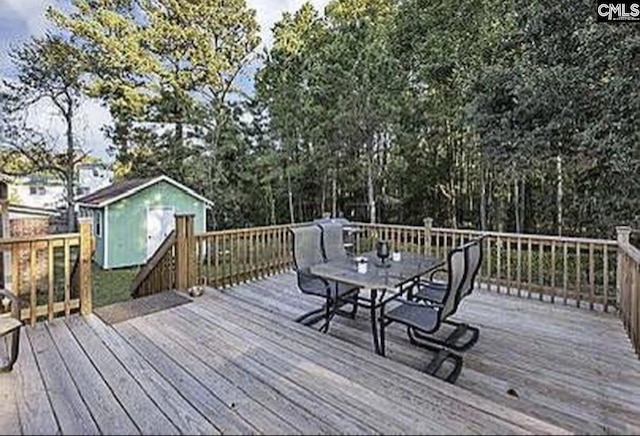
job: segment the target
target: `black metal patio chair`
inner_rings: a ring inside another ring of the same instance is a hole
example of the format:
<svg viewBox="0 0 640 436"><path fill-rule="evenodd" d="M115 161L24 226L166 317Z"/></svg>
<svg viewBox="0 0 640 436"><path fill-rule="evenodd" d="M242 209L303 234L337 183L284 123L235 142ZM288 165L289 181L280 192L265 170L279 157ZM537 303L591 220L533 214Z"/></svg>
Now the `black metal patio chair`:
<svg viewBox="0 0 640 436"><path fill-rule="evenodd" d="M332 282L309 273L311 266L325 262L322 249L322 231L320 227L313 225L289 229L293 236L293 254L298 286L302 293L325 298L324 306L306 313L297 318L296 321L305 325L312 325L324 319L320 330L324 332L328 331L330 321L344 304L356 301L359 289L352 286L337 282Z"/></svg>
<svg viewBox="0 0 640 436"><path fill-rule="evenodd" d="M344 229L342 224L335 222L323 222L317 224L320 228L322 232L322 248L323 256L326 261L345 260L348 256L344 242Z"/></svg>
<svg viewBox="0 0 640 436"><path fill-rule="evenodd" d="M10 303L12 308L10 312L0 314L0 337L4 337L7 348L7 361L0 363L0 372L7 372L11 371L18 357L19 352L20 328L24 325L20 320L20 304L18 299L9 291L5 289L0 289L0 299L4 303L6 298Z"/></svg>
<svg viewBox="0 0 640 436"><path fill-rule="evenodd" d="M440 340L426 336L416 331L414 336L419 339L432 342L452 349L458 351L465 351L472 347L479 339L479 329L466 323L462 323L448 319L444 322L457 328L444 340ZM456 309L464 298L470 295L475 286L475 280L479 271L483 259L482 242L484 237L479 237L460 247L466 250L466 273L464 282L458 299L456 302ZM446 281L435 281L434 276L438 273L446 272L446 268L432 272L428 281L419 281L416 286L419 291L410 293L412 301L421 301L433 305L442 305L445 297L448 285ZM466 340L461 340L466 337Z"/></svg>
<svg viewBox="0 0 640 436"><path fill-rule="evenodd" d="M385 330L388 325L395 322L407 325L407 333L411 343L436 353L424 371L434 376L446 361L450 361L454 367L444 379L450 382L455 382L462 368L463 360L461 356L429 340L425 341L416 338L415 332L434 333L440 329L443 322L456 311L459 298L466 280L467 267L467 251L465 247L459 247L450 251L447 261L448 280L442 305L429 305L419 302L404 300L400 300L399 305L387 312L384 304L381 309L381 327L380 334L382 355L385 355Z"/></svg>
<svg viewBox="0 0 640 436"><path fill-rule="evenodd" d="M337 261L342 261L347 260L348 256L344 241L344 228L341 222L322 222L317 224L320 228L322 233L322 244L321 242L323 257L326 262ZM338 314L347 316L353 318L356 316L358 307L357 300L357 293L353 300L349 299L349 301L352 305L352 310L349 312L345 312L341 310L336 311Z"/></svg>

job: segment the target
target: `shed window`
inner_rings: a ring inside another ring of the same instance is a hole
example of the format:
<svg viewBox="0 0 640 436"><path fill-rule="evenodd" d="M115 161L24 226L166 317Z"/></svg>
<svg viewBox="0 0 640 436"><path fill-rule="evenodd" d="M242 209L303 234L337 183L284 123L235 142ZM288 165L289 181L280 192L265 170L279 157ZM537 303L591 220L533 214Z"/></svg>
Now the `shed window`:
<svg viewBox="0 0 640 436"><path fill-rule="evenodd" d="M102 235L102 224L103 226L102 219L102 212L100 211L95 211L94 216L94 232L97 237L101 237Z"/></svg>

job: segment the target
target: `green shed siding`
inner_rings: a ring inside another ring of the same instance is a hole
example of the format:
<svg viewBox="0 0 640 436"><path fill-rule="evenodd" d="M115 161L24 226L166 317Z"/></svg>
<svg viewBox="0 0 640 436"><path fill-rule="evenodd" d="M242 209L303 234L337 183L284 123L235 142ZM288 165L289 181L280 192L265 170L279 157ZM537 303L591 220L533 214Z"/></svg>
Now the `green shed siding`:
<svg viewBox="0 0 640 436"><path fill-rule="evenodd" d="M103 268L116 268L143 264L146 260L147 254L147 208L155 206L173 207L176 214L195 214L195 233L205 232L206 211L204 202L198 199L169 183L161 181L130 196L106 206L103 234L103 240L107 240L106 257L103 248L102 264Z"/></svg>

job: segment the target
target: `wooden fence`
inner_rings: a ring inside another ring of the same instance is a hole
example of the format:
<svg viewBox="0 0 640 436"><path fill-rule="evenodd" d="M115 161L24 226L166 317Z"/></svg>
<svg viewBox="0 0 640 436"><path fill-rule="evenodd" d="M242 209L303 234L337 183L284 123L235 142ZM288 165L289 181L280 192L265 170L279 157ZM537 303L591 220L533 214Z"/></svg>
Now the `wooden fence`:
<svg viewBox="0 0 640 436"><path fill-rule="evenodd" d="M640 250L630 244L629 237L631 230L629 227L620 227L617 229L618 237L618 263L617 286L620 292L619 299L620 314L631 341L635 348L636 352L640 355Z"/></svg>
<svg viewBox="0 0 640 436"><path fill-rule="evenodd" d="M431 220L427 219L423 226L408 226L361 223L352 223L354 251L358 253L373 250L378 239L387 239L393 249L421 253L444 258L450 249L482 235L484 257L478 279L490 291L606 312L619 311L636 349L640 351L640 305L638 273L640 262L640 252L629 244L630 229L620 228L618 240L579 238L435 228L431 226ZM176 234L167 239L134 281L132 292L135 297L169 289L186 290L195 285L225 287L290 269L292 265L290 225L284 225L228 230L194 234L192 216L176 217Z"/></svg>
<svg viewBox="0 0 640 436"><path fill-rule="evenodd" d="M592 310L611 311L616 309L617 297L615 289L616 279L616 257L617 241L608 240L477 231L437 228L431 227L431 221L427 219L424 226L408 226L356 223L360 231L356 232L356 250L360 252L372 249L377 238L388 239L392 248L423 253L443 259L451 248L483 235L483 260L478 279L485 284L487 288L496 292L584 307Z"/></svg>
<svg viewBox="0 0 640 436"><path fill-rule="evenodd" d="M4 258L4 268L10 270L10 282L4 285L19 298L21 303L21 319L28 320L33 326L39 318L52 320L54 316L61 314L67 316L78 310L83 314L89 314L92 310L91 275L91 258L92 248L91 221L82 219L79 225L79 233L53 235L37 237L13 238L0 239L0 250Z"/></svg>
<svg viewBox="0 0 640 436"><path fill-rule="evenodd" d="M260 278L290 269L293 265L293 259L291 253L291 236L288 225L229 230L213 232L196 235L197 278L200 284L217 287L223 287L249 280Z"/></svg>
<svg viewBox="0 0 640 436"><path fill-rule="evenodd" d="M193 215L176 216L176 232L167 238L133 280L131 290L132 296L137 297L171 289L186 290L197 285L205 285L215 287L224 287L246 281L260 278L292 268L293 263L290 252L291 238L288 230L291 226L286 225L217 231L198 234L193 233Z"/></svg>

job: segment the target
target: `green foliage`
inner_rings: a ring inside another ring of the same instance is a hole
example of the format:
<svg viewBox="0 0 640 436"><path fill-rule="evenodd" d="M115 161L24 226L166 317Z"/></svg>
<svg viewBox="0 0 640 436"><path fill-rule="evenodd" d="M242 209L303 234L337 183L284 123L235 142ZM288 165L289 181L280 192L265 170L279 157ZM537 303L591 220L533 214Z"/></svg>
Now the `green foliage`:
<svg viewBox="0 0 640 436"><path fill-rule="evenodd" d="M4 80L0 92L0 168L3 173L13 175L40 173L52 174L64 182L67 207L68 227L73 230L74 224L73 211L76 179L75 174L76 165L82 162L86 156L76 138L76 114L83 98L83 75L87 66L85 54L60 36L48 35L42 38L33 38L10 56L18 73L16 81ZM65 126L66 147L61 148L56 146L46 131L40 131L27 127L26 118L28 111L41 101L52 104Z"/></svg>
<svg viewBox="0 0 640 436"><path fill-rule="evenodd" d="M75 42L91 59L89 92L107 103L116 122L108 132L113 141L120 176L131 173L135 175L163 172L182 181L192 177L189 168L199 159L203 141L211 156L215 154L228 118L228 101L238 91L236 79L250 59L259 41L255 12L247 8L245 0L210 0L195 2L188 0L101 0L95 1L75 0L75 12L68 15L54 9L49 9L49 15L58 25L72 33Z"/></svg>
<svg viewBox="0 0 640 436"><path fill-rule="evenodd" d="M559 232L579 235L610 236L616 224L640 225L640 149L638 145L640 28L634 25L598 25L591 2L475 0L452 1L332 0L322 14L307 2L275 23L273 45L265 49L255 79L256 95L247 97L238 87L238 81L257 60L258 28L254 13L243 0L75 0L70 15L51 9L49 15L69 39L52 53L70 50L64 57L75 60L69 79L108 106L115 120L106 130L113 143L118 176L165 173L193 187L216 202L212 218L217 228L311 220L326 212L358 220L421 224L424 217L434 217L436 225L533 232ZM28 70L25 78L59 76L57 63L47 61L40 70Z"/></svg>

